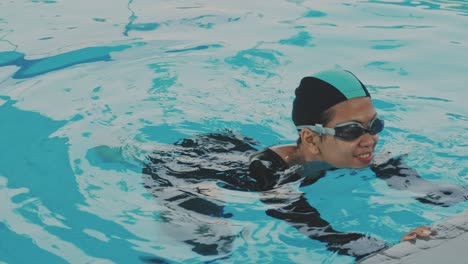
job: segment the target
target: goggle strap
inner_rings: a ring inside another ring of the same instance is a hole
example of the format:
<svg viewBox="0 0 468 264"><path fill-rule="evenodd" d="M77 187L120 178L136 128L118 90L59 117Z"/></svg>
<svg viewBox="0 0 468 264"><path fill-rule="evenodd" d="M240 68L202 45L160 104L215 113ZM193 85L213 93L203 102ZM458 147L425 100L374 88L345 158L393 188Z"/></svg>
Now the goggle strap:
<svg viewBox="0 0 468 264"><path fill-rule="evenodd" d="M315 125L307 125L295 126L299 133L302 129L307 128L321 135L325 134L334 135L335 135L335 130L331 128L322 127L324 126L321 124L317 124Z"/></svg>

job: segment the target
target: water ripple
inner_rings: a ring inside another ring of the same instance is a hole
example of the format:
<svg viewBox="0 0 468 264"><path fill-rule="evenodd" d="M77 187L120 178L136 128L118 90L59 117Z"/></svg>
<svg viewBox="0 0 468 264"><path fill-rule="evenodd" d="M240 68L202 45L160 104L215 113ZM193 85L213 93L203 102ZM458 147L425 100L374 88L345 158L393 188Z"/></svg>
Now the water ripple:
<svg viewBox="0 0 468 264"><path fill-rule="evenodd" d="M400 48L408 45L409 44L398 40L372 40L374 41L370 41L374 44L370 47L373 49L379 50L394 49Z"/></svg>
<svg viewBox="0 0 468 264"><path fill-rule="evenodd" d="M363 28L367 28L382 29L422 29L433 28L433 26L423 25L416 26L414 25L401 25L383 26L379 26L374 25L370 26L363 26Z"/></svg>
<svg viewBox="0 0 468 264"><path fill-rule="evenodd" d="M395 72L403 76L408 75L408 72L403 68L405 67L400 66L396 63L385 61L373 61L375 62L371 62L365 65L366 68L380 70L391 72Z"/></svg>
<svg viewBox="0 0 468 264"><path fill-rule="evenodd" d="M468 14L468 2L461 0L453 0L449 1L445 0L421 1L405 0L396 1L374 0L368 0L368 2L373 3L388 5L393 5L411 7L418 7L423 9L432 10L439 10L450 11L461 12L463 16Z"/></svg>
<svg viewBox="0 0 468 264"><path fill-rule="evenodd" d="M283 39L278 42L281 44L290 45L302 47L308 46L311 47L316 46L310 42L313 38L308 32L302 31L303 32L299 32L298 34L287 39Z"/></svg>
<svg viewBox="0 0 468 264"><path fill-rule="evenodd" d="M18 79L30 78L50 72L59 70L71 67L75 65L100 61L107 61L111 60L110 52L118 52L129 48L132 46L126 45L112 47L106 46L85 48L68 52L53 56L35 60L30 60L24 59L24 54L17 52L0 52L0 67L4 66L15 65L21 68L11 77Z"/></svg>

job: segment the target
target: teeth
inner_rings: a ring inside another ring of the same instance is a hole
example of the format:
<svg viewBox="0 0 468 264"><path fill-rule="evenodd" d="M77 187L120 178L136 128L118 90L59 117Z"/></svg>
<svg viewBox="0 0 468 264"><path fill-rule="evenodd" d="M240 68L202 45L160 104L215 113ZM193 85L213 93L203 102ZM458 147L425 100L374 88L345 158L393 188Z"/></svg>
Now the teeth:
<svg viewBox="0 0 468 264"><path fill-rule="evenodd" d="M364 154L359 155L359 157L363 158L367 158L371 155L368 153Z"/></svg>

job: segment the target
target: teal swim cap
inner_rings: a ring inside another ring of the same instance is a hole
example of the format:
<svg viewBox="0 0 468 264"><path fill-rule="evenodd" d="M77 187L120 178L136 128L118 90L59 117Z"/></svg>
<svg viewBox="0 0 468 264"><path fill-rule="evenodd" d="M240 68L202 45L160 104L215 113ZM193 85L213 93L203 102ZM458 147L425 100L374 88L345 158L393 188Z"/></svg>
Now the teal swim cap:
<svg viewBox="0 0 468 264"><path fill-rule="evenodd" d="M312 125L317 124L321 114L326 110L339 103L353 98L364 97L371 97L364 84L352 73L346 70L327 70L308 77L304 77L295 91L296 96L293 103L292 117L293 121L296 126L303 125Z"/></svg>

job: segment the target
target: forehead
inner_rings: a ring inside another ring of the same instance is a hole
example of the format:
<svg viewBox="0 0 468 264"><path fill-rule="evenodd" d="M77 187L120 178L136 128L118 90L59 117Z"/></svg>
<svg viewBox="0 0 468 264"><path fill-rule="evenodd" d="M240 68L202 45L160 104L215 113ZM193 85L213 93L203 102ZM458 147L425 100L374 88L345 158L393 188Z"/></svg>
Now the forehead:
<svg viewBox="0 0 468 264"><path fill-rule="evenodd" d="M333 119L329 123L330 126L349 121L356 121L360 122L364 124L370 121L376 113L375 109L370 98L371 97L362 97L358 98L354 98L340 103L336 105L331 108L334 112Z"/></svg>

